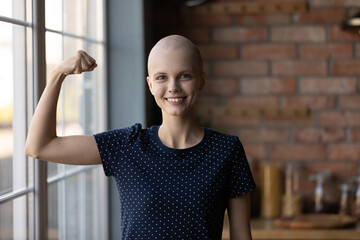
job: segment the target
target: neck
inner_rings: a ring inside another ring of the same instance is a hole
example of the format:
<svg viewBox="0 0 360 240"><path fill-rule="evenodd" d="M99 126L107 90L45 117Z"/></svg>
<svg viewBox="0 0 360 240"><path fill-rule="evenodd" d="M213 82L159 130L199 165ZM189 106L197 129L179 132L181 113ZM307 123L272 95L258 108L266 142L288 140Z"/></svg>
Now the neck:
<svg viewBox="0 0 360 240"><path fill-rule="evenodd" d="M163 121L161 126L160 126L158 135L163 144L171 148L180 149L188 148L193 146L197 144L202 140L204 133L203 129L201 128L196 120L194 115L190 116L178 116L164 115L163 113Z"/></svg>

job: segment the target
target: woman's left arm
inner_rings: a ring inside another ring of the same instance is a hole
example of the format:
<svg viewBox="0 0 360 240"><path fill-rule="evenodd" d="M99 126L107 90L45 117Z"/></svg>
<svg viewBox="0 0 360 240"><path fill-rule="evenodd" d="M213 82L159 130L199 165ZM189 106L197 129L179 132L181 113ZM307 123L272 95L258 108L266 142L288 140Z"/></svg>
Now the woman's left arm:
<svg viewBox="0 0 360 240"><path fill-rule="evenodd" d="M236 198L230 198L228 204L228 213L230 233L230 240L250 240L252 239L250 227L250 193L246 193L246 194Z"/></svg>

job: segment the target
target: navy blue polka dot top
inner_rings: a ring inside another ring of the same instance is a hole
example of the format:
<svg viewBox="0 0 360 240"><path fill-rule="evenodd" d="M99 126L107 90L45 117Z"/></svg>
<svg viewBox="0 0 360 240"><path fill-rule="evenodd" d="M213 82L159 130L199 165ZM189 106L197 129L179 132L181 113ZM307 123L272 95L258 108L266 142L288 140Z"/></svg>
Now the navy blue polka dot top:
<svg viewBox="0 0 360 240"><path fill-rule="evenodd" d="M217 132L204 127L204 136L200 143L187 149L173 149L163 145L158 136L158 125L143 129L140 123L127 128L108 131L94 135L97 143L106 176L115 176L120 197L121 207L121 228L123 240L134 239L183 239L220 240L222 233L224 213L229 198L235 198L253 190L255 186L243 147L238 137Z"/></svg>

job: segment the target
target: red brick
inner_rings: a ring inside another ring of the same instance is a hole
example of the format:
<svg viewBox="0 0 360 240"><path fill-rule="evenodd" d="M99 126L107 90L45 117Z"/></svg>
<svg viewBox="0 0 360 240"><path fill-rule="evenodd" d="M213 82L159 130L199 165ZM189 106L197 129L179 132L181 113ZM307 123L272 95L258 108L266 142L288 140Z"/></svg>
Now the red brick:
<svg viewBox="0 0 360 240"><path fill-rule="evenodd" d="M203 92L201 92L198 99L197 105L198 107L205 106L207 107L213 105L220 105L221 101L220 97L218 96L205 96Z"/></svg>
<svg viewBox="0 0 360 240"><path fill-rule="evenodd" d="M236 23L240 25L264 25L283 24L289 24L290 22L290 15L284 14L243 14L237 16Z"/></svg>
<svg viewBox="0 0 360 240"><path fill-rule="evenodd" d="M354 78L301 78L299 84L300 92L306 94L343 94L354 93L356 90L356 79Z"/></svg>
<svg viewBox="0 0 360 240"><path fill-rule="evenodd" d="M283 102L285 106L306 106L313 110L319 110L335 108L336 104L336 100L335 96L288 96L290 97L285 97L283 98Z"/></svg>
<svg viewBox="0 0 360 240"><path fill-rule="evenodd" d="M220 28L214 29L213 34L214 40L218 42L247 42L262 41L266 40L267 36L266 29L264 28L253 28L233 27L228 27L224 28Z"/></svg>
<svg viewBox="0 0 360 240"><path fill-rule="evenodd" d="M296 88L296 83L294 78L246 78L241 80L241 85L240 89L242 94L259 94L257 95L266 94L287 94L294 93Z"/></svg>
<svg viewBox="0 0 360 240"><path fill-rule="evenodd" d="M294 58L296 55L296 50L295 45L289 44L251 44L247 45L242 45L241 54L242 52L242 58L245 59L285 59Z"/></svg>
<svg viewBox="0 0 360 240"><path fill-rule="evenodd" d="M240 138L246 143L266 143L283 142L287 142L289 139L290 135L290 131L286 129L286 130L282 129L278 130L272 129L245 129L240 131Z"/></svg>
<svg viewBox="0 0 360 240"><path fill-rule="evenodd" d="M178 29L170 28L166 29L164 28L159 32L156 34L159 39L172 34L177 34L182 35L188 38L196 44L209 42L210 38L210 33L209 29L205 28L196 28L186 29L182 28Z"/></svg>
<svg viewBox="0 0 360 240"><path fill-rule="evenodd" d="M208 45L198 45L198 47L201 53L203 59L207 60L208 59L233 59L238 57L238 49L236 45L212 45L206 44Z"/></svg>
<svg viewBox="0 0 360 240"><path fill-rule="evenodd" d="M203 70L207 75L211 74L212 66L213 65L206 60L204 60L203 63Z"/></svg>
<svg viewBox="0 0 360 240"><path fill-rule="evenodd" d="M270 127L283 128L287 128L292 127L290 128L297 127L312 126L315 124L315 120L311 117L307 117L307 118L268 118L265 119L265 126Z"/></svg>
<svg viewBox="0 0 360 240"><path fill-rule="evenodd" d="M340 144L333 144L328 147L328 156L330 160L351 160L358 161L360 158L360 144L358 143L351 144L349 143L344 143Z"/></svg>
<svg viewBox="0 0 360 240"><path fill-rule="evenodd" d="M280 161L284 161L305 160L324 160L325 156L325 149L324 145L318 144L279 144L271 147L271 159L275 161L279 160Z"/></svg>
<svg viewBox="0 0 360 240"><path fill-rule="evenodd" d="M356 44L356 48L355 46L356 52L356 57L359 58L360 56L360 44Z"/></svg>
<svg viewBox="0 0 360 240"><path fill-rule="evenodd" d="M212 124L215 128L218 127L220 128L225 127L254 127L259 125L260 123L260 119L258 118L243 117L233 116L212 116L211 119Z"/></svg>
<svg viewBox="0 0 360 240"><path fill-rule="evenodd" d="M338 60L333 63L333 74L336 75L359 75L360 73L360 60Z"/></svg>
<svg viewBox="0 0 360 240"><path fill-rule="evenodd" d="M246 155L249 160L267 160L267 153L266 146L262 144L251 144L245 143L244 146L245 151ZM242 138L241 141L243 141Z"/></svg>
<svg viewBox="0 0 360 240"><path fill-rule="evenodd" d="M237 93L238 93L239 83L238 85L238 80L232 79L215 79L217 80L212 79L207 81L203 90L204 95L205 94L224 95L233 95Z"/></svg>
<svg viewBox="0 0 360 240"><path fill-rule="evenodd" d="M295 139L297 142L312 143L322 143L335 142L344 141L346 137L344 129L332 128L319 129L315 128L306 128L304 129L296 129L294 135L295 135Z"/></svg>
<svg viewBox="0 0 360 240"><path fill-rule="evenodd" d="M294 61L288 60L290 61L281 61L273 62L272 67L272 71L274 75L286 75L290 76L297 75L327 75L327 65L326 61Z"/></svg>
<svg viewBox="0 0 360 240"><path fill-rule="evenodd" d="M331 58L341 58L352 57L353 53L353 46L350 44L306 44L308 45L304 45L300 46L300 55L304 58L316 59Z"/></svg>
<svg viewBox="0 0 360 240"><path fill-rule="evenodd" d="M230 15L194 15L190 14L192 15L182 15L181 18L182 23L189 26L214 26L229 25L232 23L232 19Z"/></svg>
<svg viewBox="0 0 360 240"><path fill-rule="evenodd" d="M350 141L355 142L360 142L360 130L359 128L355 128L354 130L354 128L350 130Z"/></svg>
<svg viewBox="0 0 360 240"><path fill-rule="evenodd" d="M325 42L326 38L325 29L322 27L316 27L310 26L312 27L274 27L271 31L271 38L273 42Z"/></svg>
<svg viewBox="0 0 360 240"><path fill-rule="evenodd" d="M309 0L310 7L360 7L360 2L357 0L311 0L310 2Z"/></svg>
<svg viewBox="0 0 360 240"><path fill-rule="evenodd" d="M319 123L324 126L336 126L349 127L360 126L360 112L357 112L345 111L343 112L326 112L320 113L319 118Z"/></svg>
<svg viewBox="0 0 360 240"><path fill-rule="evenodd" d="M227 104L232 107L238 106L239 107L256 107L273 106L277 106L279 102L278 98L274 97L249 97L237 96L239 97L235 97L229 98Z"/></svg>
<svg viewBox="0 0 360 240"><path fill-rule="evenodd" d="M357 30L342 29L342 28L338 26L334 26L329 28L328 33L329 36L328 37L330 42L358 42L360 39L360 37Z"/></svg>
<svg viewBox="0 0 360 240"><path fill-rule="evenodd" d="M266 62L258 61L221 61L219 62L215 62L214 65L213 72L214 70L214 75L219 76L237 77L244 76L258 76L267 75L269 71L269 68L267 63Z"/></svg>
<svg viewBox="0 0 360 240"><path fill-rule="evenodd" d="M340 96L339 101L339 105L341 109L353 109L360 110L360 96L356 96L358 95L354 96Z"/></svg>
<svg viewBox="0 0 360 240"><path fill-rule="evenodd" d="M295 14L294 17L295 23L300 24L319 24L323 25L330 24L338 24L345 20L346 18L346 10L344 9L310 9L308 12L304 13Z"/></svg>

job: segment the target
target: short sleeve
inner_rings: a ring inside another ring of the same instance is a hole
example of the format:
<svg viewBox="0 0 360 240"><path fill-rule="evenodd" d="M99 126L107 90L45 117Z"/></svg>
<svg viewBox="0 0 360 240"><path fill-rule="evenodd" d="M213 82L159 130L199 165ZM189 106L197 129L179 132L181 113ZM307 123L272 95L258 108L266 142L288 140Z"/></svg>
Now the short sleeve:
<svg viewBox="0 0 360 240"><path fill-rule="evenodd" d="M136 124L132 126L127 128L106 131L94 135L95 140L97 144L98 150L100 154L104 171L106 176L112 176L115 174L115 170L118 170L115 165L117 165L119 160L120 159L124 149L126 149L130 143L134 140L142 128L141 124Z"/></svg>
<svg viewBox="0 0 360 240"><path fill-rule="evenodd" d="M255 189L256 187L246 156L244 149L238 137L236 140L235 147L232 153L232 165L230 171L230 179L228 191L228 198L235 198L245 194Z"/></svg>

